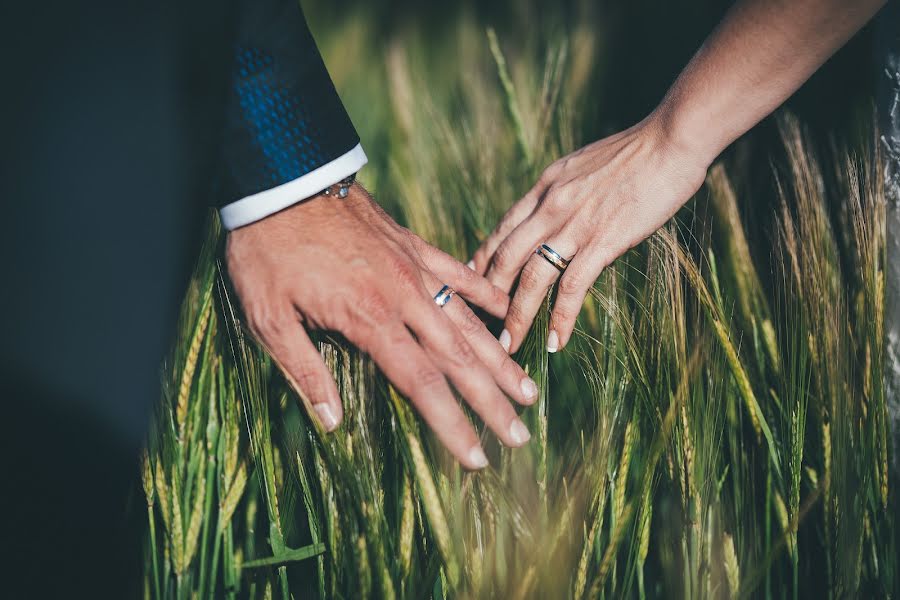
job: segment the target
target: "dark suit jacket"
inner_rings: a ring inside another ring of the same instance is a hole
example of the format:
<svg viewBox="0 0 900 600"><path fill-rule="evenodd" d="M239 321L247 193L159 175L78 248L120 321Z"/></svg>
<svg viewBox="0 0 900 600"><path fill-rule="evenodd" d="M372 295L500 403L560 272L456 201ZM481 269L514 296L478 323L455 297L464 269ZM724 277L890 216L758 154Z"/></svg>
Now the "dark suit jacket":
<svg viewBox="0 0 900 600"><path fill-rule="evenodd" d="M135 582L141 555L140 532L145 519L138 501L127 508L128 491L138 494L136 458L152 403L159 398L159 366L169 344L181 296L209 205L222 205L299 177L358 144L357 136L335 92L295 0L50 0L2 4L0 10L0 115L4 129L0 139L0 325L0 458L4 480L0 565L13 589L10 597L132 597L123 587Z"/></svg>
<svg viewBox="0 0 900 600"><path fill-rule="evenodd" d="M241 0L234 51L234 60L230 75L223 141L222 186L217 197L221 204L240 199L298 178L345 154L359 143L359 138L338 97L300 10L294 0Z"/></svg>

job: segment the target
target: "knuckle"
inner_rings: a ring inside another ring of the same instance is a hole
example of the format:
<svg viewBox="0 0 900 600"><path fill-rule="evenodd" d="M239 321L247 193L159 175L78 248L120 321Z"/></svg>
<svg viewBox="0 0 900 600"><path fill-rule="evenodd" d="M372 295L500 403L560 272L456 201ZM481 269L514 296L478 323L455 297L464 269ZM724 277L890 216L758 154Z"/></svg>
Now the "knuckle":
<svg viewBox="0 0 900 600"><path fill-rule="evenodd" d="M490 256L488 252L486 244L478 248L472 256L472 260L478 265L484 265L488 263ZM471 270L467 266L465 270ZM473 270L473 274L475 273Z"/></svg>
<svg viewBox="0 0 900 600"><path fill-rule="evenodd" d="M308 393L317 391L323 387L323 381L317 365L312 360L300 361L293 365L292 374L298 384L304 391Z"/></svg>
<svg viewBox="0 0 900 600"><path fill-rule="evenodd" d="M496 237L500 235L499 232L503 231L507 231L512 227L514 220L513 210L511 208L500 218L494 229L487 239L488 242L496 242Z"/></svg>
<svg viewBox="0 0 900 600"><path fill-rule="evenodd" d="M567 273L566 276L562 277L559 282L559 294L566 296L575 295L581 292L583 285L581 278L574 273Z"/></svg>
<svg viewBox="0 0 900 600"><path fill-rule="evenodd" d="M491 284L490 289L490 301L495 305L502 308L504 310L508 307L510 300L509 295L505 293L499 288Z"/></svg>
<svg viewBox="0 0 900 600"><path fill-rule="evenodd" d="M379 347L378 341L383 339L394 348L402 348L398 344L402 344L405 340L395 338L386 326L382 325L373 324L366 320L357 317L352 320L350 325L347 330L341 332L363 353L372 355L376 353Z"/></svg>
<svg viewBox="0 0 900 600"><path fill-rule="evenodd" d="M524 312L519 302L513 301L510 305L506 317L507 326L519 327L525 325L525 317Z"/></svg>
<svg viewBox="0 0 900 600"><path fill-rule="evenodd" d="M552 183L564 167L562 160L561 158L547 166L540 176L540 181L546 184Z"/></svg>
<svg viewBox="0 0 900 600"><path fill-rule="evenodd" d="M445 381L443 376L438 370L431 366L419 368L415 375L414 389L417 394L430 394L442 387Z"/></svg>
<svg viewBox="0 0 900 600"><path fill-rule="evenodd" d="M279 339L284 333L286 328L285 319L270 309L261 304L248 308L248 321L251 331L264 339Z"/></svg>
<svg viewBox="0 0 900 600"><path fill-rule="evenodd" d="M501 217L499 223L495 229L494 235L499 235L499 232L504 232L508 233L514 229L516 225L520 222L522 215L520 210L518 210L520 205L517 203Z"/></svg>
<svg viewBox="0 0 900 600"><path fill-rule="evenodd" d="M456 264L454 269L458 287L464 287L468 288L476 283L478 276L475 271L471 269L467 266L461 263Z"/></svg>
<svg viewBox="0 0 900 600"><path fill-rule="evenodd" d="M467 307L464 307L462 323L460 329L465 335L473 335L481 332L484 326L483 322L481 320L472 310Z"/></svg>
<svg viewBox="0 0 900 600"><path fill-rule="evenodd" d="M389 266L392 280L395 284L403 288L408 288L416 285L418 278L418 270L412 262L407 257L401 256L395 256Z"/></svg>
<svg viewBox="0 0 900 600"><path fill-rule="evenodd" d="M538 290L541 285L541 278L537 272L536 268L530 264L521 271L519 282L519 289L520 289L526 292L532 292Z"/></svg>
<svg viewBox="0 0 900 600"><path fill-rule="evenodd" d="M461 339L457 342L453 359L462 367L470 367L476 363L477 358L473 347L466 341Z"/></svg>
<svg viewBox="0 0 900 600"><path fill-rule="evenodd" d="M551 217L555 217L561 214L565 209L567 204L566 200L568 191L565 187L553 185L548 191L542 203L542 209L545 215Z"/></svg>
<svg viewBox="0 0 900 600"><path fill-rule="evenodd" d="M556 323L566 324L574 322L578 315L578 311L565 305L559 305L554 307L553 314L553 318Z"/></svg>
<svg viewBox="0 0 900 600"><path fill-rule="evenodd" d="M395 228L396 231L401 238L409 241L414 243L417 236L409 229L404 226L394 222L391 223Z"/></svg>
<svg viewBox="0 0 900 600"><path fill-rule="evenodd" d="M371 355L373 353L374 345L373 341L374 337L370 331L362 330L357 329L357 333L353 337L352 342L362 353Z"/></svg>
<svg viewBox="0 0 900 600"><path fill-rule="evenodd" d="M320 306L327 307L324 311L315 309L304 312L306 319L305 323L313 328L340 331L344 331L358 321L352 305L347 299L348 295L341 293L334 292L323 295Z"/></svg>
<svg viewBox="0 0 900 600"><path fill-rule="evenodd" d="M389 321L394 313L390 302L381 294L375 293L364 299L364 302L357 308L357 316L360 320L364 320L373 325L380 325Z"/></svg>
<svg viewBox="0 0 900 600"><path fill-rule="evenodd" d="M410 337L405 327L399 326L392 326L384 324L370 331L373 338L380 338L385 340L387 348L393 349L400 353L409 353Z"/></svg>
<svg viewBox="0 0 900 600"><path fill-rule="evenodd" d="M493 258L493 263L494 267L500 270L507 270L511 268L513 260L512 249L508 243L504 242L496 249Z"/></svg>

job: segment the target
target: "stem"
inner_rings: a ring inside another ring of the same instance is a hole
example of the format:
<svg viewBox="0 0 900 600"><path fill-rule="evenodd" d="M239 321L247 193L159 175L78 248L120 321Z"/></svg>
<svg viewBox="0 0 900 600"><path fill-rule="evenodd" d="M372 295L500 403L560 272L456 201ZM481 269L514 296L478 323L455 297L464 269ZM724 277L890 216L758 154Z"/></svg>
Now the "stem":
<svg viewBox="0 0 900 600"><path fill-rule="evenodd" d="M215 481L215 468L216 462L214 457L210 457L207 463L206 486L206 491L204 513L204 518L201 531L200 544L201 542L200 555L200 574L198 591L201 596L205 595L207 577L207 563L206 559L209 530L209 524L211 516L213 489L213 485Z"/></svg>
<svg viewBox="0 0 900 600"><path fill-rule="evenodd" d="M282 600L291 600L287 574L286 566L280 566L278 570L280 585L282 593Z"/></svg>
<svg viewBox="0 0 900 600"><path fill-rule="evenodd" d="M525 130L522 118L518 108L514 86L508 70L507 63L498 42L496 34L493 28L488 28L487 35L490 49L496 64L499 77L506 101L506 108L512 121L520 151L529 169L533 164L533 157L525 135Z"/></svg>
<svg viewBox="0 0 900 600"><path fill-rule="evenodd" d="M157 547L155 526L155 522L152 505L148 505L149 532L150 534L150 550L152 562L154 593L157 600L161 600L159 571L157 553Z"/></svg>
<svg viewBox="0 0 900 600"><path fill-rule="evenodd" d="M646 598L645 594L644 575L644 565L642 561L638 566L637 573L639 596L640 600L645 600Z"/></svg>
<svg viewBox="0 0 900 600"><path fill-rule="evenodd" d="M214 541L213 554L211 563L212 567L210 579L210 586L208 598L214 600L217 585L217 575L219 559L221 548L221 540L223 533L220 527L217 525Z"/></svg>
<svg viewBox="0 0 900 600"><path fill-rule="evenodd" d="M793 538L792 551L792 561L793 571L792 575L793 589L793 599L797 600L799 596L799 554L797 546L798 541L796 534L791 533Z"/></svg>
<svg viewBox="0 0 900 600"><path fill-rule="evenodd" d="M767 554L771 553L771 513L773 500L772 500L771 477L771 470L767 468L766 485L766 496L765 509L764 528L765 546ZM771 568L765 569L765 596L767 600L771 600L772 596L771 583Z"/></svg>
<svg viewBox="0 0 900 600"><path fill-rule="evenodd" d="M690 563L691 581L690 589L692 593L691 597L695 597L699 596L701 587L701 577L699 559L700 554L698 524L695 518L695 511L693 507L695 503L694 499L690 500L692 505L690 530L689 539Z"/></svg>
<svg viewBox="0 0 900 600"><path fill-rule="evenodd" d="M226 597L232 599L236 597L236 589L234 567L233 561L234 557L233 537L231 523L225 526L224 537L225 546L224 551L224 573L226 592Z"/></svg>

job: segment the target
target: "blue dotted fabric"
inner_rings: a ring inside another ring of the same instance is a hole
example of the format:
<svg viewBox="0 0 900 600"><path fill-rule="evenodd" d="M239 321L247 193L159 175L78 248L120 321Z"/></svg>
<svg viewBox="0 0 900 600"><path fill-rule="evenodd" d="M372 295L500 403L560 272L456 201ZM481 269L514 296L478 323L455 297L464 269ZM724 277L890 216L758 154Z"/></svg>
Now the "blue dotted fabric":
<svg viewBox="0 0 900 600"><path fill-rule="evenodd" d="M298 7L291 2L285 10L264 26L257 26L243 32L236 45L224 144L225 170L219 205L224 205L293 180L306 174L346 153L359 143L359 138L338 96ZM256 0L271 6L277 0ZM249 9L260 4L248 3Z"/></svg>
<svg viewBox="0 0 900 600"><path fill-rule="evenodd" d="M238 77L236 83L236 91L242 115L254 134L254 142L265 158L265 173L261 173L266 183L274 185L296 178L320 166L325 158L319 141L323 134L311 121L309 112L299 98L278 87L278 82L274 75L274 58L254 48L240 48L238 52Z"/></svg>

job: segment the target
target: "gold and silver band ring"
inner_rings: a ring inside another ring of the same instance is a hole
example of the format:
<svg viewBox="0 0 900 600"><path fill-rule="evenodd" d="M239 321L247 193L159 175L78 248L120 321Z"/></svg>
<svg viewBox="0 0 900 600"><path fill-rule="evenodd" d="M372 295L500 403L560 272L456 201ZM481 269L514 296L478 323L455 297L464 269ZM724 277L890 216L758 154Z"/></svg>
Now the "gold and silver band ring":
<svg viewBox="0 0 900 600"><path fill-rule="evenodd" d="M543 244L536 249L535 253L545 259L560 271L564 271L568 266L570 261L563 258L561 255L545 244Z"/></svg>
<svg viewBox="0 0 900 600"><path fill-rule="evenodd" d="M434 297L434 300L437 305L442 308L447 304L456 293L457 292L448 285L444 285L440 290Z"/></svg>

